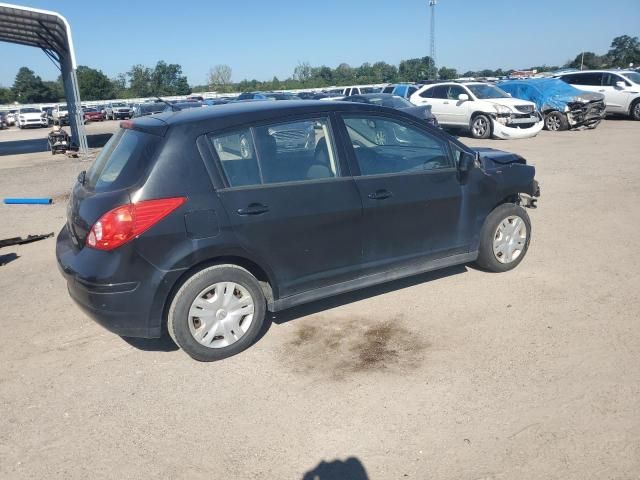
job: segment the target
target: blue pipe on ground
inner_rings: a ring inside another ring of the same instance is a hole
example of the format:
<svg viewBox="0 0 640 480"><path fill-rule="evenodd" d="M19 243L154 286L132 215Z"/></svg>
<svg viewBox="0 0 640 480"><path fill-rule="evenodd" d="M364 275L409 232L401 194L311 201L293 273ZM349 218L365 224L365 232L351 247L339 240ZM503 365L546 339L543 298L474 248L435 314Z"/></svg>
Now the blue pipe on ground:
<svg viewBox="0 0 640 480"><path fill-rule="evenodd" d="M5 204L47 204L47 205L52 203L52 198L5 198L4 201Z"/></svg>

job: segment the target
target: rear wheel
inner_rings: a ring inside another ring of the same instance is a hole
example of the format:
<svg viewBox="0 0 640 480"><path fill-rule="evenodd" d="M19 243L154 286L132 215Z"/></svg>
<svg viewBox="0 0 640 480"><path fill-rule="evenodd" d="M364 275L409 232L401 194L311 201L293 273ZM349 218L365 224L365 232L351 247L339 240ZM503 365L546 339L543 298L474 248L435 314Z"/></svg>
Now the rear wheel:
<svg viewBox="0 0 640 480"><path fill-rule="evenodd" d="M233 265L217 265L200 270L184 282L173 299L168 313L167 324L169 333L173 339L188 355L199 361L211 361L220 360L234 355L246 349L255 341L263 326L266 310L266 301L262 290L256 278L243 268Z"/></svg>
<svg viewBox="0 0 640 480"><path fill-rule="evenodd" d="M568 121L566 115L558 111L553 111L546 114L545 119L545 128L550 131L563 131L568 129Z"/></svg>
<svg viewBox="0 0 640 480"><path fill-rule="evenodd" d="M630 110L630 114L631 118L635 120L640 121L640 99L636 99L632 104Z"/></svg>
<svg viewBox="0 0 640 480"><path fill-rule="evenodd" d="M483 114L479 114L472 119L470 128L471 134L473 138L484 139L491 137L491 121L489 117Z"/></svg>
<svg viewBox="0 0 640 480"><path fill-rule="evenodd" d="M508 202L497 207L487 217L481 231L479 253L476 263L482 269L493 272L504 272L515 268L523 259L527 252L531 237L531 224L526 210L520 206Z"/></svg>

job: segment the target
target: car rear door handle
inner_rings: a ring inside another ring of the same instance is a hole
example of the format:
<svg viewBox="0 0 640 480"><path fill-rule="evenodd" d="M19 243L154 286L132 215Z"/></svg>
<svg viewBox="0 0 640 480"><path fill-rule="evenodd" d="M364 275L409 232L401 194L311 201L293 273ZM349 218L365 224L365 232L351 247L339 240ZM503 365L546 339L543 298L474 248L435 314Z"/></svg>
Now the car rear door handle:
<svg viewBox="0 0 640 480"><path fill-rule="evenodd" d="M269 211L269 207L265 205L257 203L253 203L245 208L241 208L237 210L238 215L244 216L249 215L259 215L265 213Z"/></svg>
<svg viewBox="0 0 640 480"><path fill-rule="evenodd" d="M381 200L389 198L392 196L392 192L389 191L384 189L381 189L369 194L368 197L370 199L377 200Z"/></svg>

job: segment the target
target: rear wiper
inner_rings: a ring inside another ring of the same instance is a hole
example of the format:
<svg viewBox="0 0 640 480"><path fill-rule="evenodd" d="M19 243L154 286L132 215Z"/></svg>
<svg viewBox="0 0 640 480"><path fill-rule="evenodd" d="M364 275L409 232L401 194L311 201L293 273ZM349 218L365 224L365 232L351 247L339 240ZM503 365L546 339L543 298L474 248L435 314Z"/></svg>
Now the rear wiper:
<svg viewBox="0 0 640 480"><path fill-rule="evenodd" d="M158 101L167 105L171 110L175 112L177 111L181 111L182 109L174 104L172 104L169 102L159 97L155 97Z"/></svg>

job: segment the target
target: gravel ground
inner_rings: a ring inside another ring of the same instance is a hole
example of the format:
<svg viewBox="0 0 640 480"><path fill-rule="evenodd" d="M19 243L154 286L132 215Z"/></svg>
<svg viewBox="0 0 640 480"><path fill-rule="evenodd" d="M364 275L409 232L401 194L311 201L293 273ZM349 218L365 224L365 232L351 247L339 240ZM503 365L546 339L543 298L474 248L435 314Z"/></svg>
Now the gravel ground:
<svg viewBox="0 0 640 480"><path fill-rule="evenodd" d="M518 152L536 166L543 191L539 209L532 212L533 240L527 258L514 272L493 275L462 267L417 277L339 297L279 314L265 337L243 354L214 364L195 363L168 341L125 341L88 320L70 301L54 259L54 239L0 250L5 265L0 268L0 326L4 340L0 353L0 479L95 479L120 478L256 479L347 478L394 479L640 479L640 254L635 243L639 236L640 122L607 119L596 130L539 134L534 140L465 142ZM0 195L54 196L52 206L0 206L0 238L58 231L65 219L65 194L86 162L45 154L0 157Z"/></svg>

